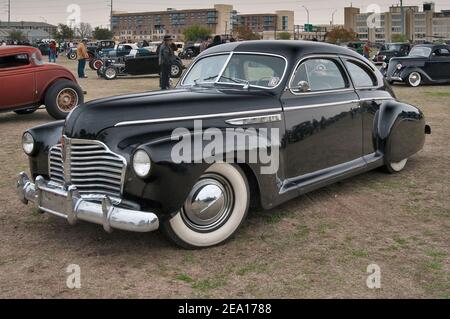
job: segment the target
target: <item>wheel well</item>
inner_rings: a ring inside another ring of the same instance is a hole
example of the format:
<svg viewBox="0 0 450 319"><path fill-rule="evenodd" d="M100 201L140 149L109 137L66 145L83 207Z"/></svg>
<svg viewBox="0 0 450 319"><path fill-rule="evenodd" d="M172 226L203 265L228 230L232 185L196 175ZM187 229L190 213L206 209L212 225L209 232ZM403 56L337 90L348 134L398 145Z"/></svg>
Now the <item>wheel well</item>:
<svg viewBox="0 0 450 319"><path fill-rule="evenodd" d="M256 177L253 171L248 164L238 164L238 165L243 171L247 179L249 185L250 191L250 207L253 208L259 208L261 207L260 194L260 190L258 182Z"/></svg>
<svg viewBox="0 0 450 319"><path fill-rule="evenodd" d="M51 82L48 84L43 93L40 101L41 105L45 103L45 99L48 91L56 82L63 80L67 80L73 82L73 79L71 79L67 77L60 77L55 79Z"/></svg>

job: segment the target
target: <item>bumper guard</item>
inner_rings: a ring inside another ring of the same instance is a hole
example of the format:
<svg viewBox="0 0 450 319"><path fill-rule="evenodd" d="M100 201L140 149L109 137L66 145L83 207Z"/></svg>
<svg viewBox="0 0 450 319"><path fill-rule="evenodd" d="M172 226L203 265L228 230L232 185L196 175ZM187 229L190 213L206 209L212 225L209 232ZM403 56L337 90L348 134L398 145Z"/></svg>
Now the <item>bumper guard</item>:
<svg viewBox="0 0 450 319"><path fill-rule="evenodd" d="M67 219L70 225L74 225L80 220L102 225L106 232L110 232L114 229L136 232L150 232L159 229L159 218L153 213L126 209L114 206L110 198L106 196L102 198L101 203L84 199L80 196L76 187L72 185L64 188L53 185L47 181L41 176L37 176L34 185L26 174L23 172L19 174L17 182L17 193L20 200L27 205L29 201L35 203L37 209L42 212L46 212L59 217Z"/></svg>

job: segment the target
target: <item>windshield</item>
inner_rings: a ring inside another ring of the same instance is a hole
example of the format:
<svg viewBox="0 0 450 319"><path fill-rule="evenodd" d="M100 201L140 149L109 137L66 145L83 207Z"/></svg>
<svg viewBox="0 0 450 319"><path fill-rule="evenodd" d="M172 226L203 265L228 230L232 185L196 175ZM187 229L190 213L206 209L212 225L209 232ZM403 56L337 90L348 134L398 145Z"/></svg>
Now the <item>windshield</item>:
<svg viewBox="0 0 450 319"><path fill-rule="evenodd" d="M286 63L284 59L277 56L258 54L250 54L239 53L230 55L228 54L205 57L196 62L184 79L182 85L198 85L206 83L216 83L225 85L248 86L268 89L272 89L276 87L281 83L286 67Z"/></svg>
<svg viewBox="0 0 450 319"><path fill-rule="evenodd" d="M400 51L402 45L400 44L386 44L380 49L383 51L393 52L396 51Z"/></svg>
<svg viewBox="0 0 450 319"><path fill-rule="evenodd" d="M432 49L428 47L415 47L410 51L409 56L413 56L428 57L430 56Z"/></svg>

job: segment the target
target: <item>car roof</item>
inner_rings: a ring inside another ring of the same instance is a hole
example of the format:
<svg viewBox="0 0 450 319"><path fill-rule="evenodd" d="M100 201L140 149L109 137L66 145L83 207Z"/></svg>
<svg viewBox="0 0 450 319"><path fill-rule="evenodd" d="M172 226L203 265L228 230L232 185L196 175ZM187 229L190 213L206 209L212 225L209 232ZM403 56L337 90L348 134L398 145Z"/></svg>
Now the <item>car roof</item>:
<svg viewBox="0 0 450 319"><path fill-rule="evenodd" d="M257 40L253 41L233 42L212 47L202 52L201 56L218 53L231 52L254 52L274 54L281 55L288 58L293 56L297 57L301 55L316 54L326 54L345 55L355 57L360 59L361 55L347 48L336 45L326 43L310 41L288 40Z"/></svg>
<svg viewBox="0 0 450 319"><path fill-rule="evenodd" d="M27 53L31 54L37 51L38 51L38 49L34 47L28 46L0 46L0 55L5 55L19 53Z"/></svg>

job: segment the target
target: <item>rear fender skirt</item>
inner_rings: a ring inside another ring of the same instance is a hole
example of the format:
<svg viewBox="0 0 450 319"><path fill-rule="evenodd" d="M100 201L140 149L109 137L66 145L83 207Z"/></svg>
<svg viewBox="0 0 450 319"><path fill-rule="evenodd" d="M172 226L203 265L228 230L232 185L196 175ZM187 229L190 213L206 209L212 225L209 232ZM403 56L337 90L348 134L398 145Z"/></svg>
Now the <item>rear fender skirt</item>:
<svg viewBox="0 0 450 319"><path fill-rule="evenodd" d="M377 119L376 139L378 151L385 155L386 162L398 162L415 154L423 148L425 141L426 128L424 115L419 109L411 105L394 101L387 101L381 105Z"/></svg>

